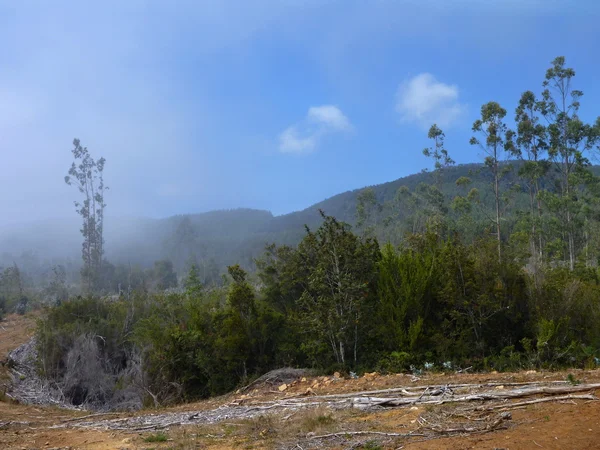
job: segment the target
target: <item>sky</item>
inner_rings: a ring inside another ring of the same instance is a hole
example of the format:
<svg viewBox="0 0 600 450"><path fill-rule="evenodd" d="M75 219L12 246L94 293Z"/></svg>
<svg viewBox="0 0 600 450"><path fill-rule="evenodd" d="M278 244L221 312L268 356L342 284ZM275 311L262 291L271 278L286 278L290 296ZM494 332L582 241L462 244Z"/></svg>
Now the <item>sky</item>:
<svg viewBox="0 0 600 450"><path fill-rule="evenodd" d="M481 152L470 145L471 127L483 103L493 100L505 107L511 120L520 94L527 89L538 93L551 59L562 54L577 73L575 86L584 91L581 116L591 122L600 112L600 62L598 56L600 1L516 0L418 0L186 0L70 1L0 0L0 224L25 222L73 216L77 192L62 181L72 161L72 138L79 138L95 157L106 157L107 215L158 217L240 207L267 209L278 215L301 209L338 193L403 177L431 165L420 152L429 144L426 130L435 121L445 132L448 152L459 164L481 160Z"/></svg>

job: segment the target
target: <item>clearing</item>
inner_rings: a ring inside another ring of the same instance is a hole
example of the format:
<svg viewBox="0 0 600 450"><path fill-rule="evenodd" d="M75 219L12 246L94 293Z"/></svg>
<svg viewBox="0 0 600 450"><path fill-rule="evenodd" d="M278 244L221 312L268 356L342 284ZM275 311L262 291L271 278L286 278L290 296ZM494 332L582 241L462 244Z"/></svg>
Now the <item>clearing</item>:
<svg viewBox="0 0 600 450"><path fill-rule="evenodd" d="M300 377L293 381L274 378L219 398L174 407L128 413L95 414L91 412L39 406L16 404L5 396L0 397L0 448L5 449L232 449L236 448L255 449L379 448L442 449L597 449L600 441L600 403L594 398L600 391L600 370L566 372L537 372L469 374L429 374L418 378L403 374L384 376L369 373L358 379L345 379L337 377ZM11 350L28 341L35 327L35 316L10 315L0 325L0 360ZM8 371L3 365L0 369L0 383L7 383Z"/></svg>

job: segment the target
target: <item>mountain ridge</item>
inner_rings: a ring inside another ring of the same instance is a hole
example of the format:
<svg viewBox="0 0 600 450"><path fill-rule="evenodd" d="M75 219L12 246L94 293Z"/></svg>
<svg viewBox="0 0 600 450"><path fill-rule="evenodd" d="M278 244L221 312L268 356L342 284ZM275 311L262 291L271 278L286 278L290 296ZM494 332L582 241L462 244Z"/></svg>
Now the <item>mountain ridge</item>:
<svg viewBox="0 0 600 450"><path fill-rule="evenodd" d="M194 259L215 261L222 271L226 265L238 263L251 270L255 260L269 243L295 245L305 233L305 226L312 228L318 227L322 220L319 210L355 226L357 197L362 190L369 188L373 190L378 203L390 205L387 210L375 212L374 222L383 220L385 214L393 213L395 221L402 222L407 214L396 207L393 201L399 188L405 185L412 193L420 183L433 183L433 172L423 171L386 182L345 191L325 199L302 210L280 215L273 215L270 211L251 208L241 208L214 210L200 213L181 214L162 218L123 218L117 221L108 217L105 234L107 259L114 263L126 263L149 267L158 259L171 259L180 273ZM69 260L76 265L80 257L81 238L75 216L67 221L70 232L59 223L36 226L24 226L0 236L0 264L19 263L23 252L38 253L39 258ZM441 189L448 203L457 195L466 194L456 184L456 179L466 175L473 180L471 187L479 188L481 201L487 205L492 194L489 184L492 176L478 163L469 163L444 168ZM516 170L503 181L506 187L517 183Z"/></svg>

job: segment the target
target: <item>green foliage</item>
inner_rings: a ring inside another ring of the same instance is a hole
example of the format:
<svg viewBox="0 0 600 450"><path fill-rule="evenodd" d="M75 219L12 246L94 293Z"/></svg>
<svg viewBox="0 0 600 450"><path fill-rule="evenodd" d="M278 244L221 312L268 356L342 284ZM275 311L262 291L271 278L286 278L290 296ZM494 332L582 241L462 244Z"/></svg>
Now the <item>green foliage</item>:
<svg viewBox="0 0 600 450"><path fill-rule="evenodd" d="M310 336L305 336L309 340L313 340L312 349L322 349L325 344L331 349L332 362L342 366L347 363L357 365L363 320L374 304L373 289L376 272L376 263L379 258L379 247L376 241L370 238L361 239L352 233L347 225L323 214L324 224L314 233L307 229L307 235L298 247L298 258L307 270L299 275L307 277L297 281L304 287L298 300L299 316L305 328L310 330ZM312 354L313 361L317 363L318 355Z"/></svg>
<svg viewBox="0 0 600 450"><path fill-rule="evenodd" d="M149 406L225 393L276 367L311 365L325 369L379 370L385 372L405 371L428 362L436 367L471 366L482 369L512 370L527 366L556 368L569 365L588 366L594 362L600 342L596 324L600 317L597 300L600 293L597 278L588 270L548 269L543 279L532 278L509 256L498 262L494 240L488 238L469 245L453 239L443 239L434 232L409 237L402 248L386 245L381 252L375 240L354 235L346 225L326 216L322 228L308 233L298 248L268 246L264 259L258 262L263 288L258 292L241 266L230 266L228 287L167 294L137 294L128 300L72 299L50 309L38 328L39 363L44 374L61 386L70 401L92 405L118 401L126 396L126 387L134 388L135 404ZM74 364L75 358L91 358L85 365Z"/></svg>
<svg viewBox="0 0 600 450"><path fill-rule="evenodd" d="M434 144L423 153L433 159L434 171L339 196L325 202L330 215L312 210L277 218L263 212L240 211L174 218L165 227L164 249L170 259L158 259L153 268L129 267L102 262L94 283L107 291L119 290L119 299L69 298L65 271L57 267L47 285L46 294L58 300L38 326L40 368L74 403L155 405L224 393L247 383L273 368L289 366L337 370L399 372L470 366L482 370L515 370L525 368L595 367L600 361L600 270L600 183L589 168L588 155L598 140L600 118L592 127L577 117L581 92L570 89L574 71L565 67L564 58L557 58L548 72L540 98L526 90L515 109L516 130L508 130L505 110L493 101L481 107L481 117L473 125L473 142L486 152L485 166L454 166L444 146L444 133L434 124L428 133ZM0 307L5 310L25 309L31 293L17 264L0 271ZM218 242L216 228L231 234L227 245ZM310 427L327 426L328 416L317 416ZM179 291L177 273L188 272ZM509 162L500 160L505 151L517 160ZM280 243L261 247L268 236ZM218 283L219 268L226 265L227 272ZM207 235L215 246L202 246ZM265 253L254 262L259 247ZM217 256L217 248L231 253ZM304 236L298 230L306 223Z"/></svg>
<svg viewBox="0 0 600 450"><path fill-rule="evenodd" d="M380 207L377 201L375 191L371 188L366 188L360 192L357 197L356 216L356 227L365 229L368 232L372 232L372 228L374 224L371 220L376 209Z"/></svg>
<svg viewBox="0 0 600 450"><path fill-rule="evenodd" d="M187 295L191 298L196 298L201 296L202 291L203 287L200 278L199 271L196 265L192 264L188 273L187 277L184 282L184 288Z"/></svg>
<svg viewBox="0 0 600 450"><path fill-rule="evenodd" d="M399 373L403 372L408 371L412 364L413 360L410 354L406 352L401 352L395 351L384 357L378 362L377 366L377 370L383 373Z"/></svg>
<svg viewBox="0 0 600 450"><path fill-rule="evenodd" d="M144 438L144 442L149 443L155 443L166 442L168 441L168 437L167 433L159 432L155 434L152 434Z"/></svg>
<svg viewBox="0 0 600 450"><path fill-rule="evenodd" d="M369 440L355 448L363 450L382 450L384 447L376 441L372 440Z"/></svg>
<svg viewBox="0 0 600 450"><path fill-rule="evenodd" d="M434 235L428 235L423 237L418 237L417 246L422 245L424 251L419 251L414 248L406 248L398 252L389 244L384 247L379 265L378 292L378 306L377 311L380 324L376 331L378 335L377 339L382 350L393 351L397 349L403 349L410 350L416 346L423 326L423 319L429 312L431 298L428 294L434 276L436 243L431 241L436 239Z"/></svg>

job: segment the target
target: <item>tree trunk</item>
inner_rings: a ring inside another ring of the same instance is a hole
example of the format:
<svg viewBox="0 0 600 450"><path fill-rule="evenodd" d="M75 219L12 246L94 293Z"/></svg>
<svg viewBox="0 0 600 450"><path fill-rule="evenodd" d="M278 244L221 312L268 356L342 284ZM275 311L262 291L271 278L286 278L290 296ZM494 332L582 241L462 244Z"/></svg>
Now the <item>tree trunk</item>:
<svg viewBox="0 0 600 450"><path fill-rule="evenodd" d="M496 219L496 230L498 245L498 260L500 263L502 258L501 249L501 240L500 217L500 208L499 185L498 162L495 154L494 178L495 186L495 197Z"/></svg>

